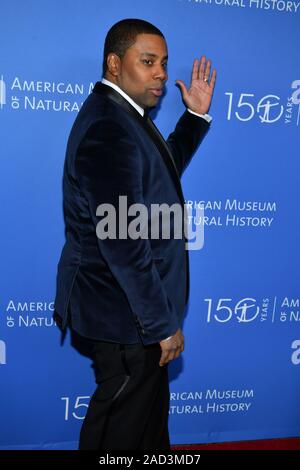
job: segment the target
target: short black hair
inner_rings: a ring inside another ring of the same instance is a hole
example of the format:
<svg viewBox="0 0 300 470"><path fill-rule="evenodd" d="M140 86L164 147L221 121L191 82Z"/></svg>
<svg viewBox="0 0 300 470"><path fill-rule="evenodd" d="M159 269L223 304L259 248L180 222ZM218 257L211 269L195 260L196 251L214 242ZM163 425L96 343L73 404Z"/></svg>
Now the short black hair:
<svg viewBox="0 0 300 470"><path fill-rule="evenodd" d="M158 28L152 24L144 20L138 19L123 19L112 26L106 35L104 47L103 66L103 75L104 77L107 70L107 60L108 54L113 52L121 58L123 58L128 48L132 46L135 42L138 34L151 34L158 35L164 38L164 36Z"/></svg>

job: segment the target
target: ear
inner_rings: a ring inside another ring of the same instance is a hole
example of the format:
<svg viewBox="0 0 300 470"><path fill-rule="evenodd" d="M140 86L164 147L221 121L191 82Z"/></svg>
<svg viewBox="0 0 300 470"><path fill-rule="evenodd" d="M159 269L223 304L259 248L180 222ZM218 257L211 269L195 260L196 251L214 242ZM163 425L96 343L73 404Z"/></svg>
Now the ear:
<svg viewBox="0 0 300 470"><path fill-rule="evenodd" d="M121 66L121 60L119 56L117 54L113 53L109 53L107 59L107 68L111 75L115 76L115 77L119 75Z"/></svg>

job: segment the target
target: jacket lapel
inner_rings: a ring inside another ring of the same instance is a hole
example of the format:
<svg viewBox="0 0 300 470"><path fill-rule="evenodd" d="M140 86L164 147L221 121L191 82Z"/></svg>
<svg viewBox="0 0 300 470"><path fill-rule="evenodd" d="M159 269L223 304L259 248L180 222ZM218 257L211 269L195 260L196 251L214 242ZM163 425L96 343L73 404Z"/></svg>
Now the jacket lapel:
<svg viewBox="0 0 300 470"><path fill-rule="evenodd" d="M182 205L184 205L184 199L182 191L181 184L175 163L166 142L153 122L149 117L143 117L125 98L112 88L97 81L93 89L93 92L103 95L120 105L125 111L133 116L145 130L155 145L163 159L173 181Z"/></svg>

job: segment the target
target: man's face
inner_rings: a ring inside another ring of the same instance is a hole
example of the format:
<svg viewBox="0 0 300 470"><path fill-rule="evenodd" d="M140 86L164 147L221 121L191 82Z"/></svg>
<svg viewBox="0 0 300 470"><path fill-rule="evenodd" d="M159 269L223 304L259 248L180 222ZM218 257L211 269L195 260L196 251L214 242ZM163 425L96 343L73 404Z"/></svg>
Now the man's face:
<svg viewBox="0 0 300 470"><path fill-rule="evenodd" d="M136 42L127 50L124 56L120 61L120 65L118 73L116 77L116 84L138 104L143 108L153 107L157 105L159 99L163 92L163 88L167 78L167 74L166 70L167 64L167 46L165 40L161 36L150 34L139 34L136 38Z"/></svg>

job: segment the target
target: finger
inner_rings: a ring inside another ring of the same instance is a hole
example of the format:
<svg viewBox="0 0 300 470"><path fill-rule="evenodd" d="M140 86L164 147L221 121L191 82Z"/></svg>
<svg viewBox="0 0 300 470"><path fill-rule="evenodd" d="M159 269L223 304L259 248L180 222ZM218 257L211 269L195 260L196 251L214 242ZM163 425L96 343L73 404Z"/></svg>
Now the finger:
<svg viewBox="0 0 300 470"><path fill-rule="evenodd" d="M166 364L168 362L169 358L169 351L163 351L161 355L160 362L159 360L159 365L162 366Z"/></svg>
<svg viewBox="0 0 300 470"><path fill-rule="evenodd" d="M170 362L176 358L176 356L177 350L171 350L173 351L169 354L168 361L169 362Z"/></svg>
<svg viewBox="0 0 300 470"><path fill-rule="evenodd" d="M179 348L179 347L173 347L172 349L166 350L162 353L159 365L164 365L171 361L177 357L177 351L179 356L180 353Z"/></svg>
<svg viewBox="0 0 300 470"><path fill-rule="evenodd" d="M187 89L183 81L179 80L176 80L176 84L179 85L183 98L184 100L187 97L188 93Z"/></svg>
<svg viewBox="0 0 300 470"><path fill-rule="evenodd" d="M211 81L210 82L210 86L212 90L214 89L216 78L216 69L214 69L212 73Z"/></svg>
<svg viewBox="0 0 300 470"><path fill-rule="evenodd" d="M209 59L206 64L205 70L204 73L204 78L206 82L209 82L210 76L211 62Z"/></svg>
<svg viewBox="0 0 300 470"><path fill-rule="evenodd" d="M202 80L203 80L204 76L205 66L206 61L206 57L202 55L200 63L199 75L199 79Z"/></svg>
<svg viewBox="0 0 300 470"><path fill-rule="evenodd" d="M174 349L174 353L173 356L171 360L175 359L179 357L182 351L182 344L178 344L178 345L176 349L175 351Z"/></svg>
<svg viewBox="0 0 300 470"><path fill-rule="evenodd" d="M199 78L199 60L197 59L195 59L193 63L193 65L191 77L191 81L195 80Z"/></svg>
<svg viewBox="0 0 300 470"><path fill-rule="evenodd" d="M180 356L181 352L181 351L182 350L178 349L175 354L174 357L174 359L178 358Z"/></svg>

